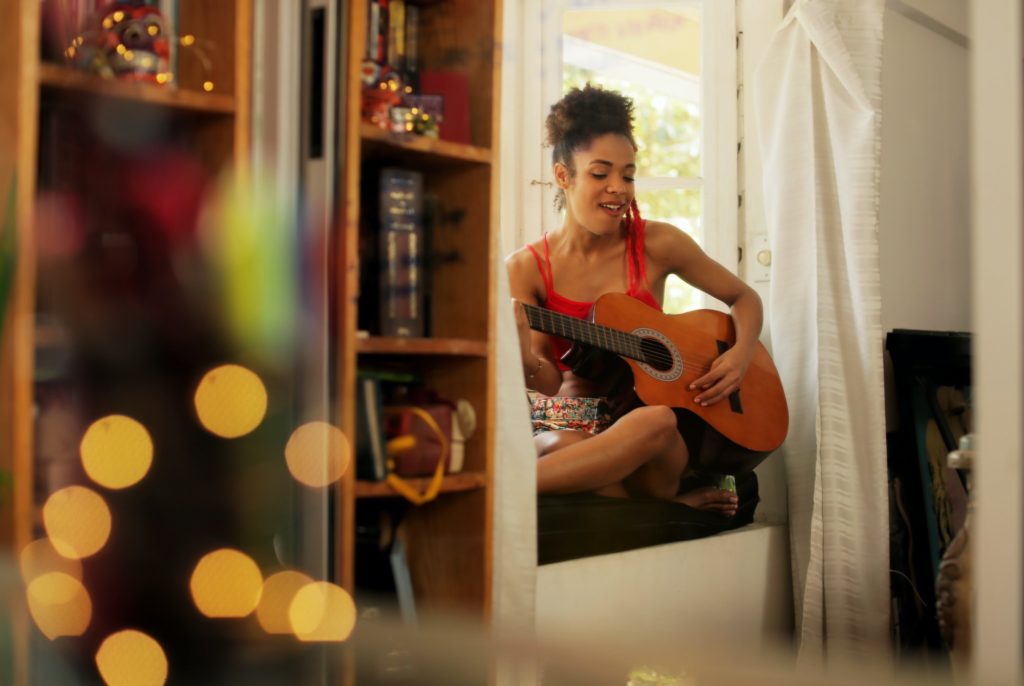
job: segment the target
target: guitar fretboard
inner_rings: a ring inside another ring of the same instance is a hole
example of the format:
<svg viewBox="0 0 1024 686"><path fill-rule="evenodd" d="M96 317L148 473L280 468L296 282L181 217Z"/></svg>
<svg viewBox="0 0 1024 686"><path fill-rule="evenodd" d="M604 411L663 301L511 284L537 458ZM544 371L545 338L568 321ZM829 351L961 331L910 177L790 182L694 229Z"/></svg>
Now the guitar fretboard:
<svg viewBox="0 0 1024 686"><path fill-rule="evenodd" d="M610 328L536 306L523 303L529 324L532 329L591 346L643 362L648 362L647 353L643 347L643 339L636 335Z"/></svg>

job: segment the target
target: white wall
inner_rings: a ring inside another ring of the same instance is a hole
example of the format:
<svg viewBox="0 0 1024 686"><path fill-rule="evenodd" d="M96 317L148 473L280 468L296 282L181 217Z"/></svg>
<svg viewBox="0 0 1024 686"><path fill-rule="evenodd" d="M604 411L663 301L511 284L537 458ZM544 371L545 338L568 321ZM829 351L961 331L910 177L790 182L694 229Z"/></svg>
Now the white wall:
<svg viewBox="0 0 1024 686"><path fill-rule="evenodd" d="M904 0L888 3L885 18L883 47L880 248L883 329L903 328L966 331L970 329L971 270L970 266L968 120L968 57L955 4Z"/></svg>

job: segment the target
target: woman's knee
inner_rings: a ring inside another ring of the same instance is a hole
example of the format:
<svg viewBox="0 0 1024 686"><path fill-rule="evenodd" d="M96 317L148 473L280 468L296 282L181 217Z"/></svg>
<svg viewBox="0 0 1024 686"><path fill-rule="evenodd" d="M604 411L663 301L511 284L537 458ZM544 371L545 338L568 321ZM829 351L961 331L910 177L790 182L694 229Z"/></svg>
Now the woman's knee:
<svg viewBox="0 0 1024 686"><path fill-rule="evenodd" d="M644 406L633 410L628 415L636 431L648 439L660 443L667 443L675 440L678 434L675 413L671 408L664 406Z"/></svg>
<svg viewBox="0 0 1024 686"><path fill-rule="evenodd" d="M543 457L553 452L591 437L590 434L572 430L559 430L557 431L549 431L541 433L534 437L534 443L538 458Z"/></svg>

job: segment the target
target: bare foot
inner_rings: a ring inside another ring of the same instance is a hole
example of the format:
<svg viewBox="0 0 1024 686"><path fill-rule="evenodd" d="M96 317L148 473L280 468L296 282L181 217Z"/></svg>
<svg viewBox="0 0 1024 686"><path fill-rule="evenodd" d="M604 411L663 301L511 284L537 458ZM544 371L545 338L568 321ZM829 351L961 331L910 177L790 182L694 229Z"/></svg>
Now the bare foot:
<svg viewBox="0 0 1024 686"><path fill-rule="evenodd" d="M738 496L734 493L709 486L707 487L696 488L674 498L674 502L682 503L699 510L712 511L730 517L736 514L738 507Z"/></svg>

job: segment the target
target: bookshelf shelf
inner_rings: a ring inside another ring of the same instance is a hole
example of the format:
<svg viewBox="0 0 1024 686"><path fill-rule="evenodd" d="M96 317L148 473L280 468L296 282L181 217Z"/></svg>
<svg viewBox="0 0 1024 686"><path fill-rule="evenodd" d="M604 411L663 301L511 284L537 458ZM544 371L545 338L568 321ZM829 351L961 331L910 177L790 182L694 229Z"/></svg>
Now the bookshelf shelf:
<svg viewBox="0 0 1024 686"><path fill-rule="evenodd" d="M478 472L462 472L445 476L440 490L440 494L446 494L479 490L486 487L486 475ZM355 481L355 494L357 498L370 498L401 497L387 482ZM430 477L425 477L407 480L413 488L422 492L427 486L430 481Z"/></svg>
<svg viewBox="0 0 1024 686"><path fill-rule="evenodd" d="M445 477L442 493L451 494L407 511L409 566L418 604L488 619L491 600L491 543L494 455L496 265L491 258L498 250L498 167L501 3L497 0L410 0L404 3L357 0L347 3L347 69L342 100L346 103L341 193L337 206L345 208L339 239L345 256L337 301L341 304L337 367L343 430L357 435L361 369L379 367L414 377L422 388L446 399L467 401L477 413L477 428L465 445L465 471ZM433 78L453 109L452 121L466 119L466 143L387 131L364 120L365 65L368 35L377 27L377 49L401 49L380 26L393 7L404 8L405 36L416 33L416 68L421 84ZM399 233L392 218L401 217L402 202L419 216L415 225L434 260L422 275L427 337L390 337L395 321L381 321L383 297L403 292L400 283L378 278L387 274L381 255L396 257L406 243L384 253L384 232ZM343 586L354 589L360 563L353 528L359 516L400 496L387 483L348 480L340 486L338 566ZM393 181L406 173L415 180L402 186Z"/></svg>
<svg viewBox="0 0 1024 686"><path fill-rule="evenodd" d="M420 355L455 356L486 357L488 350L488 342L458 338L415 338L393 337L371 337L357 339L357 353L362 354L378 354L393 355L397 354Z"/></svg>
<svg viewBox="0 0 1024 686"><path fill-rule="evenodd" d="M190 112L216 114L232 114L236 111L234 97L218 93L207 93L173 87L104 79L94 75L67 68L57 64L44 62L39 64L39 82L44 92L70 94L83 97L108 97Z"/></svg>
<svg viewBox="0 0 1024 686"><path fill-rule="evenodd" d="M375 156L389 153L415 157L422 161L437 165L459 163L489 164L492 160L492 155L489 149L472 145L456 143L415 135L397 134L386 131L369 123L362 122L358 131L362 140L364 153Z"/></svg>

